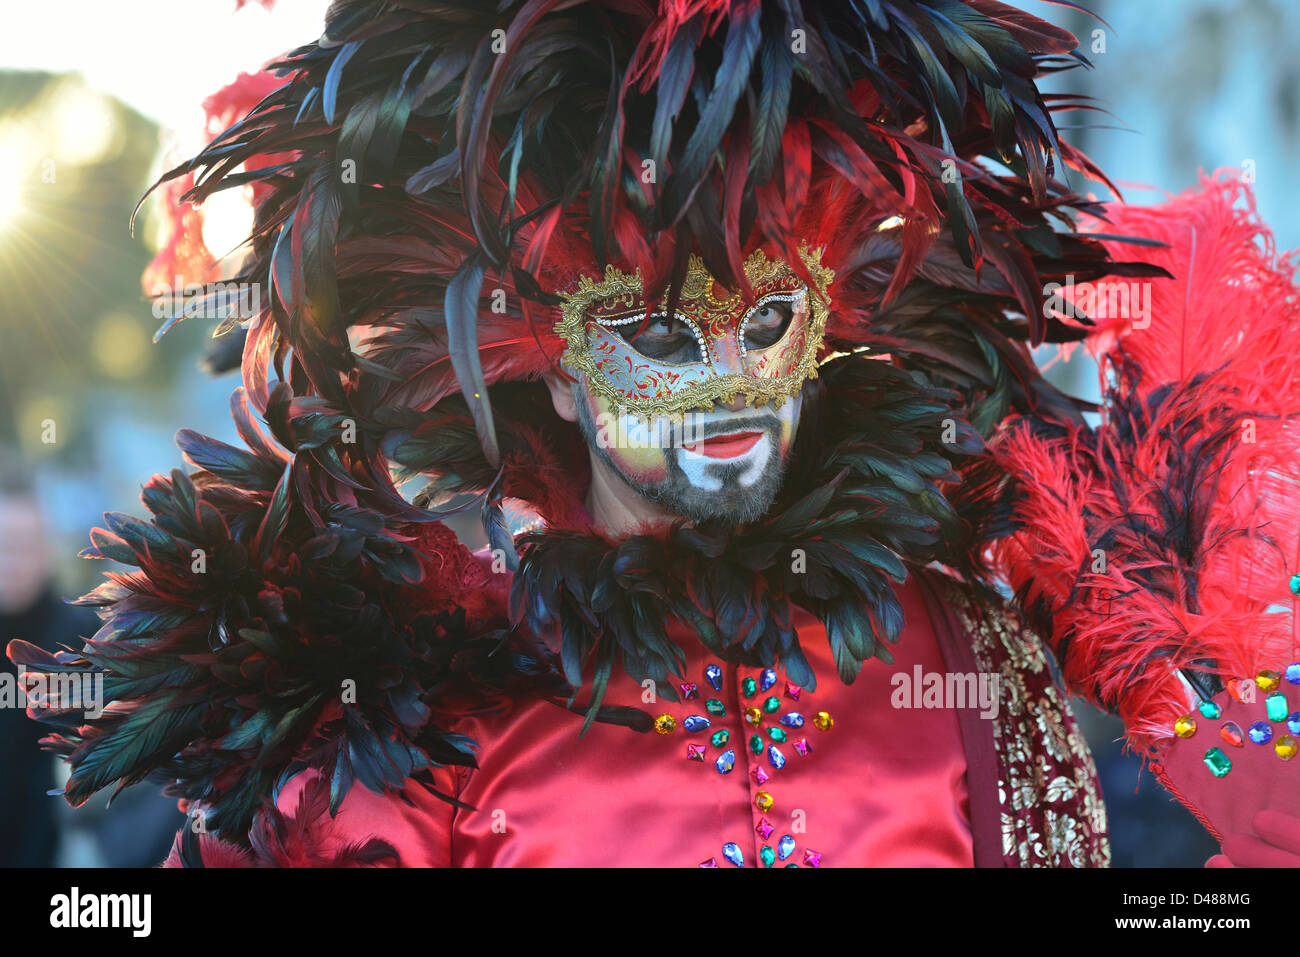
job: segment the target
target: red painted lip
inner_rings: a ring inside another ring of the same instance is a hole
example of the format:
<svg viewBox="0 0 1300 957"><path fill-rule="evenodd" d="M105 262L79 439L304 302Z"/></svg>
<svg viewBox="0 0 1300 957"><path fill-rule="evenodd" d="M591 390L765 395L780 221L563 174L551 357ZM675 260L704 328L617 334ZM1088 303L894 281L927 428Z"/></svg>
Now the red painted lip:
<svg viewBox="0 0 1300 957"><path fill-rule="evenodd" d="M696 443L684 443L683 447L692 452L715 458L730 458L742 455L748 451L762 438L764 433L748 431L715 436Z"/></svg>

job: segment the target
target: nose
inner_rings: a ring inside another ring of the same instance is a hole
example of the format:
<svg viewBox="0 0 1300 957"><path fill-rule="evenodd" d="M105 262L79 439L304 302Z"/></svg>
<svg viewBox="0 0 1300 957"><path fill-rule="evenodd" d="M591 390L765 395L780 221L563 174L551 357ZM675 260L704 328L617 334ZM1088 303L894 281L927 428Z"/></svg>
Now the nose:
<svg viewBox="0 0 1300 957"><path fill-rule="evenodd" d="M729 402L717 401L714 407L721 411L723 410L734 412L739 412L745 409L747 405L746 397L743 393L737 395Z"/></svg>

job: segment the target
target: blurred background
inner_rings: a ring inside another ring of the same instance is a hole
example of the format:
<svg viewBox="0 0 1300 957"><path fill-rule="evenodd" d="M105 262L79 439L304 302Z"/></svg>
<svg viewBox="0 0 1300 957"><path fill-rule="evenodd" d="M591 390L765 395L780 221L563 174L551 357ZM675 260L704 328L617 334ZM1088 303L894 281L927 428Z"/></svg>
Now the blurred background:
<svg viewBox="0 0 1300 957"><path fill-rule="evenodd" d="M75 557L104 511L139 512L138 489L153 473L181 464L171 438L182 426L236 443L226 407L237 376L211 377L199 370L215 322L184 321L155 344L159 320L144 293L141 274L170 237L174 213L158 193L129 226L134 205L164 167L190 154L213 132L201 107L214 92L320 33L326 0L279 0L272 10L249 0L137 0L109 5L96 0L47 0L10 9L0 45L0 568L0 641L21 638L52 647L94 632L95 617L61 602L94 587L105 566ZM1259 206L1283 249L1300 246L1292 172L1300 167L1300 7L1289 0L1084 0L1106 23L1036 0L1019 4L1074 31L1095 69L1071 72L1048 87L1087 94L1109 113L1063 114L1061 126L1117 182L1130 202L1151 202L1194 185L1199 172L1234 166L1254 180ZM35 747L36 727L13 708L0 709L0 748L8 758L0 796L0 864L148 866L160 861L182 819L173 802L142 786L74 812L43 792L57 786L57 768ZM1216 848L1210 839L1116 743L1122 730L1114 719L1079 705L1103 775L1117 866L1200 866ZM231 190L210 201L204 211L204 247L189 253L214 278L251 223L248 197ZM1095 371L1083 356L1051 369L1058 382L1079 394L1096 396Z"/></svg>

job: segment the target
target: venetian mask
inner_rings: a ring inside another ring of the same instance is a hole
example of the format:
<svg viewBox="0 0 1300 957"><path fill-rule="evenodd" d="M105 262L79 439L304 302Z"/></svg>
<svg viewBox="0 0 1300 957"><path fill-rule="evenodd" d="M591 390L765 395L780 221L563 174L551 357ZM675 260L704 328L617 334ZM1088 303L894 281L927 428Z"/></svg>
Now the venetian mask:
<svg viewBox="0 0 1300 957"><path fill-rule="evenodd" d="M562 317L555 330L566 340L565 365L585 375L590 389L617 409L644 417L679 414L692 409L707 410L742 396L748 405L772 402L775 407L799 392L805 380L815 376L826 320L831 271L820 266L818 256L804 251L802 259L818 285L811 291L788 264L771 260L758 250L743 264L757 301L748 305L739 293L720 289L697 256L691 258L675 316L653 311L647 319L640 274L628 275L609 266L602 281L581 279L577 290L564 298Z"/></svg>

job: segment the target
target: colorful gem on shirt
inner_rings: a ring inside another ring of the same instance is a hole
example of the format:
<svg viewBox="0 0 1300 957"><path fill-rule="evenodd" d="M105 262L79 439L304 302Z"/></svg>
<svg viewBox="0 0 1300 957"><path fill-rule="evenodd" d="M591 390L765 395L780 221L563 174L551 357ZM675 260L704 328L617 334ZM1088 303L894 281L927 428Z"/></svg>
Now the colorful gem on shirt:
<svg viewBox="0 0 1300 957"><path fill-rule="evenodd" d="M1295 756L1300 750L1300 740L1290 734L1279 736L1274 746L1276 754L1284 760L1289 760Z"/></svg>
<svg viewBox="0 0 1300 957"><path fill-rule="evenodd" d="M746 677L742 683L742 692L745 698L751 698L757 693L758 687L756 680L752 677Z"/></svg>
<svg viewBox="0 0 1300 957"><path fill-rule="evenodd" d="M768 781L770 777L764 769L760 766L756 766L751 769L750 774L756 785L760 787Z"/></svg>
<svg viewBox="0 0 1300 957"><path fill-rule="evenodd" d="M821 853L811 850L805 850L803 864L813 868L819 868L822 857Z"/></svg>
<svg viewBox="0 0 1300 957"><path fill-rule="evenodd" d="M819 730L824 732L829 730L834 726L834 721L832 717L828 712L823 711L817 713L813 720L814 726Z"/></svg>
<svg viewBox="0 0 1300 957"><path fill-rule="evenodd" d="M702 862L698 866L701 868L717 868L718 864L716 858L712 857Z"/></svg>
<svg viewBox="0 0 1300 957"><path fill-rule="evenodd" d="M735 763L735 753L733 749L729 749L716 759L715 764L717 771L721 774L725 774L729 773L733 770Z"/></svg>
<svg viewBox="0 0 1300 957"><path fill-rule="evenodd" d="M775 670L769 668L762 671L760 677L761 678L760 689L765 692L771 688L777 683L778 677Z"/></svg>
<svg viewBox="0 0 1300 957"><path fill-rule="evenodd" d="M723 673L721 668L715 664L709 664L705 670L705 675L706 679L712 688L716 691L722 690L722 679Z"/></svg>
<svg viewBox="0 0 1300 957"><path fill-rule="evenodd" d="M664 735L671 733L676 727L676 719L670 714L665 713L657 716L654 720L654 728L657 733Z"/></svg>
<svg viewBox="0 0 1300 957"><path fill-rule="evenodd" d="M691 743L687 745L687 759L703 762L706 760L705 754L706 748L702 745L698 745Z"/></svg>
<svg viewBox="0 0 1300 957"><path fill-rule="evenodd" d="M786 765L786 759L782 752L774 745L770 745L767 752L769 762L775 770L781 770Z"/></svg>
<svg viewBox="0 0 1300 957"><path fill-rule="evenodd" d="M1273 691L1278 687L1281 677L1279 673L1273 670L1266 669L1259 672L1255 679L1256 683L1260 690L1265 691Z"/></svg>
<svg viewBox="0 0 1300 957"><path fill-rule="evenodd" d="M768 714L773 714L779 711L781 706L779 698L772 696L766 699L763 704L763 711Z"/></svg>
<svg viewBox="0 0 1300 957"><path fill-rule="evenodd" d="M761 791L755 795L755 805L758 810L764 813L769 812L775 804L775 800L769 792Z"/></svg>
<svg viewBox="0 0 1300 957"><path fill-rule="evenodd" d="M763 740L759 735L755 734L750 737L748 744L750 751L756 756L762 753L764 746Z"/></svg>
<svg viewBox="0 0 1300 957"><path fill-rule="evenodd" d="M1300 661L1290 665L1286 668L1285 675L1286 680L1291 683L1300 685Z"/></svg>
<svg viewBox="0 0 1300 957"><path fill-rule="evenodd" d="M1240 727L1236 722L1230 721L1224 724L1220 729L1220 737L1228 744L1234 747L1244 747L1245 736Z"/></svg>
<svg viewBox="0 0 1300 957"><path fill-rule="evenodd" d="M784 861L794 852L796 844L795 840L791 835L787 834L781 837L777 846L778 856L780 860Z"/></svg>
<svg viewBox="0 0 1300 957"><path fill-rule="evenodd" d="M780 723L789 728L797 730L804 726L805 720L803 716L797 712L791 712L780 717Z"/></svg>
<svg viewBox="0 0 1300 957"><path fill-rule="evenodd" d="M680 687L682 692L683 700L692 700L698 698L698 687L695 682L681 684Z"/></svg>
<svg viewBox="0 0 1300 957"><path fill-rule="evenodd" d="M1300 574L1295 574L1290 578L1289 583L1290 590L1296 595L1300 597Z"/></svg>
<svg viewBox="0 0 1300 957"><path fill-rule="evenodd" d="M1271 726L1266 721L1259 721L1251 725L1248 731L1248 735L1253 742L1257 744L1265 744L1272 739L1273 733Z"/></svg>
<svg viewBox="0 0 1300 957"><path fill-rule="evenodd" d="M1232 698L1240 703L1248 704L1253 702L1255 686L1253 680L1232 678L1226 680L1225 684L1228 692Z"/></svg>
<svg viewBox="0 0 1300 957"><path fill-rule="evenodd" d="M1292 734L1300 734L1300 710L1289 715L1287 719L1288 729Z"/></svg>
<svg viewBox="0 0 1300 957"><path fill-rule="evenodd" d="M744 863L743 853L738 845L733 842L729 842L723 845L723 855L729 862L738 867L743 867Z"/></svg>
<svg viewBox="0 0 1300 957"><path fill-rule="evenodd" d="M798 700L802 690L800 686L787 682L785 686L785 695L793 700Z"/></svg>
<svg viewBox="0 0 1300 957"><path fill-rule="evenodd" d="M770 739L778 743L784 743L787 739L787 735L785 731L778 727L773 727L768 729L768 734Z"/></svg>
<svg viewBox="0 0 1300 957"><path fill-rule="evenodd" d="M683 724L684 729L690 733L697 733L706 729L711 725L711 721L707 718L697 715L691 715L684 719Z"/></svg>
<svg viewBox="0 0 1300 957"><path fill-rule="evenodd" d="M715 747L723 747L728 743L730 735L729 730L725 729L720 729L711 736L711 744Z"/></svg>
<svg viewBox="0 0 1300 957"><path fill-rule="evenodd" d="M1212 720L1220 717L1222 713L1222 709L1217 703L1212 700L1205 700L1199 703L1200 713L1205 717Z"/></svg>
<svg viewBox="0 0 1300 957"><path fill-rule="evenodd" d="M1266 710L1269 720L1276 722L1285 721L1289 712L1289 708L1284 694L1278 693L1269 694L1265 699Z"/></svg>
<svg viewBox="0 0 1300 957"><path fill-rule="evenodd" d="M717 716L721 716L725 714L725 707L722 701L718 699L710 699L705 703L706 710L710 715Z"/></svg>
<svg viewBox="0 0 1300 957"><path fill-rule="evenodd" d="M764 867L771 868L776 858L775 852L770 846L764 845L760 850L759 856Z"/></svg>
<svg viewBox="0 0 1300 957"><path fill-rule="evenodd" d="M1222 777L1228 774L1232 766L1231 762L1220 748L1212 747L1206 753L1204 759L1205 764L1216 777Z"/></svg>
<svg viewBox="0 0 1300 957"><path fill-rule="evenodd" d="M1196 722L1194 718L1189 715L1184 715L1176 720L1174 727L1175 732L1179 737L1188 738L1195 734L1196 728Z"/></svg>
<svg viewBox="0 0 1300 957"><path fill-rule="evenodd" d="M775 829L766 818L762 818L759 823L754 829L762 838L765 842L771 835Z"/></svg>
<svg viewBox="0 0 1300 957"><path fill-rule="evenodd" d="M795 742L794 743L794 747L800 756L807 756L812 750L811 746L805 737Z"/></svg>
<svg viewBox="0 0 1300 957"><path fill-rule="evenodd" d="M744 720L751 725L757 726L761 724L763 715L761 710L752 706L744 711Z"/></svg>

